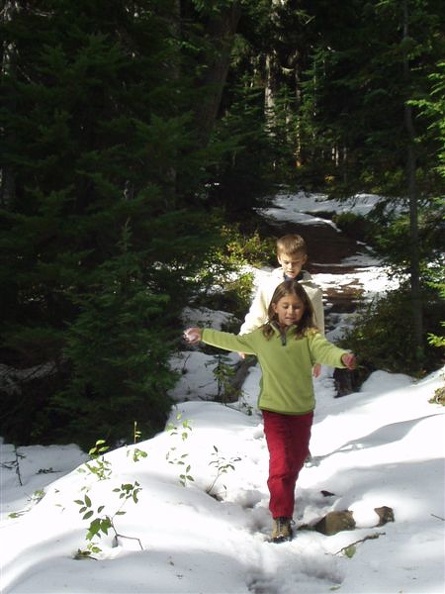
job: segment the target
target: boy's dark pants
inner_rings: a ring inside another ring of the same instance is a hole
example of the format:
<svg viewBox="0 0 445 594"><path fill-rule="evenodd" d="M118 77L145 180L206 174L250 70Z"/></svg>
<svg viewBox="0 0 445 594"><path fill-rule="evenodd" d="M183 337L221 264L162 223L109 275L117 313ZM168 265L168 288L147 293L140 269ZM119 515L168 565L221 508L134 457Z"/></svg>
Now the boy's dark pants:
<svg viewBox="0 0 445 594"><path fill-rule="evenodd" d="M269 476L267 482L270 494L269 508L273 518L283 517L292 518L294 510L296 482L300 471L309 453L309 444L313 419L313 412L302 415L285 415L263 410L264 430L269 453Z"/></svg>

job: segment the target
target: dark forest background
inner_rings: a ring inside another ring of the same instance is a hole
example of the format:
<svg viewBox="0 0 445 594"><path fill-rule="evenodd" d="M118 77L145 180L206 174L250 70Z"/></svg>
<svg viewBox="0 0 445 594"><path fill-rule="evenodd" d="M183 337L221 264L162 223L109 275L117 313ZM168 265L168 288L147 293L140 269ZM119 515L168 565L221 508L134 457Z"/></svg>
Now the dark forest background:
<svg viewBox="0 0 445 594"><path fill-rule="evenodd" d="M115 443L134 440L134 422L144 439L162 429L172 404L167 395L176 380L169 367L169 358L180 346L182 308L206 298L210 287L246 260L253 264L273 255L254 215L280 187L325 193L339 200L366 191L385 198L370 220L343 217L344 231L361 235L404 281L401 289L368 315L353 336L364 366L421 375L442 365L445 150L445 14L442 0L41 0L4 0L1 8L0 209L1 342L0 347L0 435L14 444L76 442L86 448L101 437ZM230 286L233 310L246 308L249 297L248 278Z"/></svg>

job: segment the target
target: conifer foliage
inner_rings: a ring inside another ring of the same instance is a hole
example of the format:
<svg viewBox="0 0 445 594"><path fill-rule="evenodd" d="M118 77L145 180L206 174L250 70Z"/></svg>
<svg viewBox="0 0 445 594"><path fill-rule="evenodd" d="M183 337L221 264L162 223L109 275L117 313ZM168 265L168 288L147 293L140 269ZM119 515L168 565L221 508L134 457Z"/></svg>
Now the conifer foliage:
<svg viewBox="0 0 445 594"><path fill-rule="evenodd" d="M265 204L278 183L346 198L360 192L374 192L388 199L376 216L372 241L402 276L410 275L418 365L423 367L422 326L432 308L421 290L439 285L443 274L443 135L432 134L432 128L443 130L443 102L428 100L443 89L444 14L441 0L330 1L256 0L5 0L0 8L0 154L0 397L0 435L15 443L74 441L88 449L99 437L114 443L131 438L135 421L143 438L162 428L171 404L167 395L175 380L167 364L179 337L179 315L201 278L201 294L216 281L214 256L224 242L224 223L251 233L256 208Z"/></svg>
<svg viewBox="0 0 445 594"><path fill-rule="evenodd" d="M72 0L47 0L36 3L7 2L2 21L3 55L1 134L2 169L1 174L1 296L2 384L1 435L17 442L71 440L88 447L98 436L125 440L132 432L134 420L146 435L162 426L171 404L165 393L175 382L167 363L177 329L177 314L187 297L187 287L179 278L197 265L202 247L190 231L198 219L190 198L199 173L199 152L191 141L186 92L177 70L170 66L178 60L170 34L173 3ZM198 225L205 237L206 224Z"/></svg>

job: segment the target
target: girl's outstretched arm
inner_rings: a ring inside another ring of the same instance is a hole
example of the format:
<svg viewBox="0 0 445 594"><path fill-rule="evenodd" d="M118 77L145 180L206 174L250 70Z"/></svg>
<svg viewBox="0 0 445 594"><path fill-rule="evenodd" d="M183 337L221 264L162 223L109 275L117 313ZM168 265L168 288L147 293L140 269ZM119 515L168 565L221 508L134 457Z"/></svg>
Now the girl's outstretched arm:
<svg viewBox="0 0 445 594"><path fill-rule="evenodd" d="M183 334L184 338L189 344L193 345L198 344L201 340L201 335L202 333L200 328L198 327L191 327L187 329L186 329Z"/></svg>

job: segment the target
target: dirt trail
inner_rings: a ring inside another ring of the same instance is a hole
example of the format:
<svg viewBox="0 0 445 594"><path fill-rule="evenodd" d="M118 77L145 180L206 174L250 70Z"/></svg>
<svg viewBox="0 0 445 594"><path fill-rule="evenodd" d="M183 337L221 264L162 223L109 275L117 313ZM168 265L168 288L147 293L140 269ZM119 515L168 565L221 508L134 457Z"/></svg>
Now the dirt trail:
<svg viewBox="0 0 445 594"><path fill-rule="evenodd" d="M339 281L337 287L329 288L325 296L332 306L331 313L349 313L355 311L355 300L357 296L357 287L358 279L351 283L351 279L342 283L342 275L354 273L355 269L354 265L348 266L340 263L346 258L351 257L363 252L362 246L352 239L337 231L331 226L327 224L315 225L302 225L287 221L269 221L264 223L268 234L277 237L289 233L298 233L305 239L308 249L308 261L305 267L311 274L323 273L327 274L338 275Z"/></svg>
<svg viewBox="0 0 445 594"><path fill-rule="evenodd" d="M309 257L308 266L309 271L314 273L319 272L338 273L338 265L343 259L356 254L360 251L360 247L356 241L338 232L331 226L327 224L315 225L300 225L296 223L288 222L268 222L266 227L268 227L271 235L278 237L288 233L296 233L302 235L307 244ZM332 270L326 265L333 264Z"/></svg>

